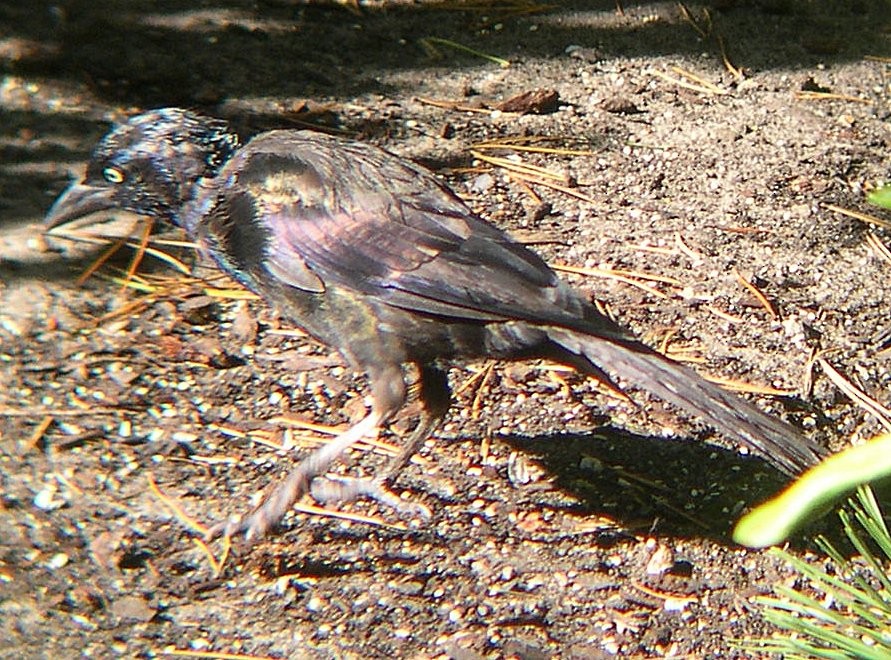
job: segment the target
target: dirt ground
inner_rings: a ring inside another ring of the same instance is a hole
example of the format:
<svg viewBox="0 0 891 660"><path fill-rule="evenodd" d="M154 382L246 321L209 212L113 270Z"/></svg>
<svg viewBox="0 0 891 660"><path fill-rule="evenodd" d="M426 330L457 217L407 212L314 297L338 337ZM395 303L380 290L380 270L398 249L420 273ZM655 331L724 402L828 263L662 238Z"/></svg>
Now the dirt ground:
<svg viewBox="0 0 891 660"><path fill-rule="evenodd" d="M796 578L774 557L734 546L727 533L742 511L780 488L784 479L767 464L632 388L639 409L605 394L589 382L547 365L457 365L450 376L459 395L446 424L401 477L397 487L434 513L429 523L407 522L364 501L342 507L349 519L295 510L276 535L232 552L219 573L170 503L204 525L246 508L314 439L293 420L341 426L364 413L364 383L328 350L299 335L260 302L209 297L206 287L233 288L200 262L191 277L150 256L139 266L143 292L119 285L133 250L123 249L81 286L77 278L106 247L41 237L40 219L112 121L149 107L183 105L226 117L245 132L315 124L384 146L439 171L482 215L527 241L550 261L592 271L568 277L649 342L715 376L778 390L755 398L833 449L875 435L880 423L845 397L813 360L817 353L859 388L887 406L891 376L888 232L834 211L829 205L882 215L864 203L864 189L889 177L889 8L887 0L689 4L588 2L422 2L360 6L291 2L90 1L0 3L0 493L0 656L17 658L144 657L213 652L280 658L449 658L750 657L735 642L772 633L752 599ZM479 155L547 168L549 186L487 163ZM350 473L371 473L387 460L383 450L357 452ZM545 153L478 145L505 138L581 153ZM498 106L520 93L553 89L543 106ZM507 60L509 67L452 47L444 39ZM385 441L395 445L411 419L410 409ZM121 218L90 231L109 235L131 221ZM598 268L633 272L626 280L595 275ZM191 251L155 245L192 265ZM805 535L793 547L817 562ZM742 278L765 295L759 302Z"/></svg>

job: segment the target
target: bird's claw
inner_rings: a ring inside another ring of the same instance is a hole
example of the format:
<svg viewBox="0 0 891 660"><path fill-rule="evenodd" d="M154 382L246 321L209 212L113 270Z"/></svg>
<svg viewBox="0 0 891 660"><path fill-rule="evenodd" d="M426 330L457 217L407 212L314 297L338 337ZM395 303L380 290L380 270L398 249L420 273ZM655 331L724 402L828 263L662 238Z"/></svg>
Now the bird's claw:
<svg viewBox="0 0 891 660"><path fill-rule="evenodd" d="M384 478L356 478L325 476L313 479L310 484L310 493L314 500L321 504L333 502L349 502L364 497L370 498L394 510L401 518L429 520L432 516L431 510L424 504L403 499L386 488ZM247 544L252 544L264 536L277 521L271 518L264 503L245 516L232 516L211 526L206 532L204 538L208 542L222 537L228 539L242 534Z"/></svg>
<svg viewBox="0 0 891 660"><path fill-rule="evenodd" d="M430 519L432 515L430 509L421 503L405 500L392 492L385 487L385 479L379 478L354 478L325 476L314 479L310 486L310 493L315 500L320 503L337 502L348 502L364 497L372 499L394 510L402 517L407 519L416 518Z"/></svg>
<svg viewBox="0 0 891 660"><path fill-rule="evenodd" d="M271 526L256 510L246 516L232 516L211 526L204 535L204 541L209 542L218 538L230 539L239 535L243 535L245 543L251 545L265 535Z"/></svg>

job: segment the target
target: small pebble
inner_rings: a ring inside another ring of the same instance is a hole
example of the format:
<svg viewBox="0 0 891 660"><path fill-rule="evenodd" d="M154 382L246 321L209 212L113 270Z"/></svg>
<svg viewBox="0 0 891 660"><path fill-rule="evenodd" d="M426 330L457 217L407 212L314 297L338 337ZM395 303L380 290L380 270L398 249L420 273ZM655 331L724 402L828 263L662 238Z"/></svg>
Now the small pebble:
<svg viewBox="0 0 891 660"><path fill-rule="evenodd" d="M47 487L38 492L33 499L33 504L38 508L44 511L51 511L56 510L65 505L65 501L63 499L55 497L57 493L55 489Z"/></svg>
<svg viewBox="0 0 891 660"><path fill-rule="evenodd" d="M60 552L53 555L47 563L46 565L49 569L53 570L57 570L64 567L69 563L69 555Z"/></svg>

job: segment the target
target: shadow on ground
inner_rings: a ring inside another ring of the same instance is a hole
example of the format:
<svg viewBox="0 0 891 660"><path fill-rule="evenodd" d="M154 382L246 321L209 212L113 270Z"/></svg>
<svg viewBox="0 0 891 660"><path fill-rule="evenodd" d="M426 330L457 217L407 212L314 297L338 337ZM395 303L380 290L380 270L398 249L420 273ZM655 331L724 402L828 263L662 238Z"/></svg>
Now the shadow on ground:
<svg viewBox="0 0 891 660"><path fill-rule="evenodd" d="M5 165L0 170L0 217L8 222L40 216L75 164L85 159L112 106L116 118L133 109L179 104L235 118L253 130L291 125L306 109L306 99L349 101L367 93L386 96L398 90L382 80L389 71L429 68L431 76L445 68L492 66L484 60L444 46L425 46L425 38L445 39L516 62L537 58L565 58L567 48L573 45L588 63L620 57L720 56L717 34L733 49L727 55L756 70L792 68L857 60L868 54L880 54L887 46L882 30L883 0L826 3L810 2L725 3L722 10L691 7L690 21L683 20L675 4L643 3L626 7L603 27L602 14L616 13L614 2L563 2L552 6L507 2L466 9L454 2L396 3L354 10L335 4L237 1L196 6L193 2L134 3L123 0L63 2L4 3L0 8L0 74L7 76L0 92L0 154ZM81 106L40 101L42 94L58 94L59 88L71 93ZM857 40L841 40L834 36L841 28L860 34ZM759 46L766 40L776 45L768 51Z"/></svg>

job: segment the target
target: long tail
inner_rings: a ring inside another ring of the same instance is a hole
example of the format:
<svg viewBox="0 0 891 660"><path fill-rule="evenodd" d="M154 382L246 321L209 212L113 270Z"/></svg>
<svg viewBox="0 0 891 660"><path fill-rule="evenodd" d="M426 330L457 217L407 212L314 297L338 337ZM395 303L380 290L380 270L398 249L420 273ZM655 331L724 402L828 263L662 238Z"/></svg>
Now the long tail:
<svg viewBox="0 0 891 660"><path fill-rule="evenodd" d="M633 340L606 338L562 328L549 327L546 332L552 340L568 351L583 356L595 364L629 381L690 413L698 416L723 433L760 453L765 459L787 474L795 475L814 465L826 451L804 437L792 426L763 412L749 402L706 381L693 370L674 361Z"/></svg>

